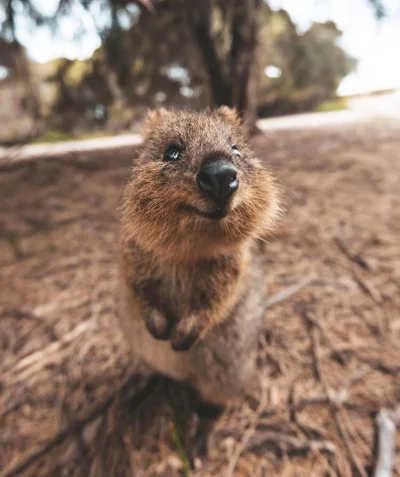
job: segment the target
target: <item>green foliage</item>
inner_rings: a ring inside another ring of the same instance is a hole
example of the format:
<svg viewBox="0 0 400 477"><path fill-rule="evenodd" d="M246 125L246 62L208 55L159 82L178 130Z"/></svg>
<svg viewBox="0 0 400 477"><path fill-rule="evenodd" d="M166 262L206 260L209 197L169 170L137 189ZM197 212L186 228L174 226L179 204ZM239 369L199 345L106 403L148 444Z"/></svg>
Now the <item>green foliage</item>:
<svg viewBox="0 0 400 477"><path fill-rule="evenodd" d="M69 133L63 131L55 130L50 130L44 134L35 138L32 143L36 144L47 143L52 143L66 141L75 140L79 140L92 139L104 137L111 136L111 134L107 132L103 131L96 131L79 134L75 134Z"/></svg>
<svg viewBox="0 0 400 477"><path fill-rule="evenodd" d="M49 131L44 134L43 135L36 138L31 142L35 143L50 143L70 140L74 138L72 134L61 131Z"/></svg>
<svg viewBox="0 0 400 477"><path fill-rule="evenodd" d="M345 98L335 98L331 100L324 101L314 108L315 113L316 112L324 112L335 111L344 110L348 108L348 106L347 102Z"/></svg>
<svg viewBox="0 0 400 477"><path fill-rule="evenodd" d="M190 465L189 461L184 444L184 435L182 423L182 419L178 416L176 412L174 414L174 418L172 432L172 439L175 447L179 455L180 460L182 465L182 473L184 477L190 477Z"/></svg>
<svg viewBox="0 0 400 477"><path fill-rule="evenodd" d="M335 96L336 90L342 78L352 71L356 63L354 59L348 56L337 43L341 33L334 22L314 23L305 33L298 33L287 11L281 10L276 12L268 12L261 31L260 65L273 65L281 70L281 76L277 78L268 78L264 73L264 68L260 69L259 76L260 88L259 97L260 103L259 108L262 115L289 113L314 108L322 101Z"/></svg>

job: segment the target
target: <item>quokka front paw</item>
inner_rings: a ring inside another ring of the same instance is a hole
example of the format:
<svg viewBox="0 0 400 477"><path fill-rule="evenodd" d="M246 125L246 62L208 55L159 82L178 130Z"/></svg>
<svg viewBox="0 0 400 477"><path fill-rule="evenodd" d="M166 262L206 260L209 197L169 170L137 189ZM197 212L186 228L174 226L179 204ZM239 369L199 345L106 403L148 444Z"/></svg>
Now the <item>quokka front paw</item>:
<svg viewBox="0 0 400 477"><path fill-rule="evenodd" d="M173 325L172 321L170 320L163 314L157 310L153 309L149 315L145 320L145 324L147 329L154 338L160 340L167 340L170 338L171 332Z"/></svg>
<svg viewBox="0 0 400 477"><path fill-rule="evenodd" d="M204 327L198 317L190 317L180 321L173 329L171 333L171 344L172 348L176 351L186 351L190 349L200 336L201 333Z"/></svg>

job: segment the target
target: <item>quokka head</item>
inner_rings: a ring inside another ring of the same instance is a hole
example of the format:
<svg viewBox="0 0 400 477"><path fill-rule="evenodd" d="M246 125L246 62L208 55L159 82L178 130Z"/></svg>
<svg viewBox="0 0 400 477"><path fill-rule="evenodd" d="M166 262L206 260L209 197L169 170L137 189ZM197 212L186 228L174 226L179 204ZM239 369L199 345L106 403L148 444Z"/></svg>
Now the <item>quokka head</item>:
<svg viewBox="0 0 400 477"><path fill-rule="evenodd" d="M246 129L235 111L227 107L222 107L213 111L198 112L155 110L148 114L143 129L144 141L139 155L134 164L131 177L124 191L122 203L122 237L128 240L133 238L141 246L166 258L183 259L212 256L234 247L256 235L272 228L279 211L278 190L275 180L267 166L257 159L248 144Z"/></svg>

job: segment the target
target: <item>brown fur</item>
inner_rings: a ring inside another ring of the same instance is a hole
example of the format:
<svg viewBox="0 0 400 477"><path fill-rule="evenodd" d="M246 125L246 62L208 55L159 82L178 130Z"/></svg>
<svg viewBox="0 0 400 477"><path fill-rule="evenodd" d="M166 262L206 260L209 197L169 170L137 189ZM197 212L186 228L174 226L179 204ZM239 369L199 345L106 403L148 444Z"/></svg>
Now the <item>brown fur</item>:
<svg viewBox="0 0 400 477"><path fill-rule="evenodd" d="M274 224L278 210L277 189L271 173L254 155L248 145L244 129L234 110L224 107L216 111L207 113L156 111L149 114L144 127L144 143L122 197L121 220L120 266L121 270L120 316L122 324L135 352L154 368L177 379L190 381L208 401L223 403L241 388L252 367L257 334L261 326L263 312L262 302L265 297L263 273L258 264L253 243L255 237L268 231ZM199 193L196 184L196 175L203 163L213 156L223 157L233 163L238 170L239 188L233 195L226 218L218 219L207 218L200 214L213 213L215 205ZM165 150L172 144L180 146L183 152L179 160L171 162L163 160ZM241 157L232 152L232 144L237 145Z"/></svg>

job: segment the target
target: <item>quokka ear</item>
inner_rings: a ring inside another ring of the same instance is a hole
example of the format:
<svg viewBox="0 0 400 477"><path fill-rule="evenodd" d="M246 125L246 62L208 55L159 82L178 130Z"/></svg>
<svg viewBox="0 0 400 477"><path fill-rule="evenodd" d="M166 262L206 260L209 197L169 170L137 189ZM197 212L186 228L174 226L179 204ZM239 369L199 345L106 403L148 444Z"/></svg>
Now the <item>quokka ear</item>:
<svg viewBox="0 0 400 477"><path fill-rule="evenodd" d="M242 120L236 108L231 108L227 106L222 106L217 109L217 114L226 120L236 125L240 125L242 124Z"/></svg>
<svg viewBox="0 0 400 477"><path fill-rule="evenodd" d="M157 108L159 109L150 110L147 114L144 120L142 127L142 132L145 136L149 132L155 129L158 125L162 124L170 113L166 109L162 108Z"/></svg>

